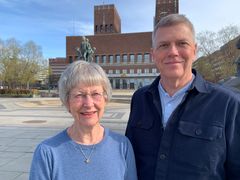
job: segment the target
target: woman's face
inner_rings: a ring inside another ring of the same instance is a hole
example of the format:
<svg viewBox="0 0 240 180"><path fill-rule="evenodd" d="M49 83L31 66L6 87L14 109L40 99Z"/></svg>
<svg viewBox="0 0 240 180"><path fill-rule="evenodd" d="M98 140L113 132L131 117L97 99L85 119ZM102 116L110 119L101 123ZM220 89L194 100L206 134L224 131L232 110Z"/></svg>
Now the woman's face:
<svg viewBox="0 0 240 180"><path fill-rule="evenodd" d="M103 87L99 85L100 86L77 86L70 91L68 101L67 107L69 111L72 115L75 121L75 123L79 123L82 127L86 127L90 128L95 126L99 124L99 122L103 115L105 106L106 104L106 96L104 92Z"/></svg>

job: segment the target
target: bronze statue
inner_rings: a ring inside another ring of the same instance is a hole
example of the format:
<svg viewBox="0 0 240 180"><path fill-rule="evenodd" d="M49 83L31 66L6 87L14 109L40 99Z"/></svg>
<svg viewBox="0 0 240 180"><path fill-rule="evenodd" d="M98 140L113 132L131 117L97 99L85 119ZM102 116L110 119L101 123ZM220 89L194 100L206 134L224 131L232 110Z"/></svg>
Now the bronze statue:
<svg viewBox="0 0 240 180"><path fill-rule="evenodd" d="M89 40L90 39L88 39L84 36L82 37L82 41L79 49L77 46L76 50L78 55L78 61L79 59L83 59L88 62L94 61L93 60L93 55L96 49L95 47L92 48L90 43Z"/></svg>

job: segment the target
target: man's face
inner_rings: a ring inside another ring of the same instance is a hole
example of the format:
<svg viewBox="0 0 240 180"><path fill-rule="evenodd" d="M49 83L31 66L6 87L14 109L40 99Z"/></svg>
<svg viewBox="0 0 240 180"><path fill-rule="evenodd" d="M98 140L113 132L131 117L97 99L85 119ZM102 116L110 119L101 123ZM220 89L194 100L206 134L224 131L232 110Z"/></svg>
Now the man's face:
<svg viewBox="0 0 240 180"><path fill-rule="evenodd" d="M155 40L152 50L152 56L155 63L160 72L162 79L179 80L184 83L184 80L189 81L189 79L192 75L191 68L192 70L192 64L196 57L196 52L197 48L194 40L193 35L189 27L183 24L178 24L172 26L159 28L156 33Z"/></svg>

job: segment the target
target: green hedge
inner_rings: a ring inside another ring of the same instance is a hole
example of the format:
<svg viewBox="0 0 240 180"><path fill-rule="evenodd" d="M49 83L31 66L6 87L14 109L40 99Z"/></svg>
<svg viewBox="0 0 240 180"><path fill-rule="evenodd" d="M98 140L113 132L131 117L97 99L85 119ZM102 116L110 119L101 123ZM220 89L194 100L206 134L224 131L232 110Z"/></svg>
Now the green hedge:
<svg viewBox="0 0 240 180"><path fill-rule="evenodd" d="M26 89L0 89L0 97L33 97L35 95L39 95L39 91L35 89L28 90Z"/></svg>

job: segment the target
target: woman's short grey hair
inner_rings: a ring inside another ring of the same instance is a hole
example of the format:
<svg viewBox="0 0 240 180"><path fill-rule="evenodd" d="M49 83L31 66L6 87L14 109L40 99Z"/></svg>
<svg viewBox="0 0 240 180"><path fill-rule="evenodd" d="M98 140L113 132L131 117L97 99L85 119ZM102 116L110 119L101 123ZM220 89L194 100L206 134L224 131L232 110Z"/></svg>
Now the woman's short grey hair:
<svg viewBox="0 0 240 180"><path fill-rule="evenodd" d="M155 39L156 33L158 29L164 27L168 27L180 24L184 24L190 29L192 33L193 39L195 42L195 32L193 24L191 22L185 15L181 14L171 14L169 15L168 15L164 17L155 25L154 30L152 34L152 47L156 46L155 45Z"/></svg>
<svg viewBox="0 0 240 180"><path fill-rule="evenodd" d="M65 106L67 106L66 105L68 101L68 96L71 90L77 86L79 85L88 86L97 86L99 85L103 87L104 92L106 100L107 101L109 102L111 98L112 94L112 90L110 82L105 72L104 71L98 64L81 60L73 62L69 65L68 66L61 75L58 84L59 91L59 95L60 99Z"/></svg>

